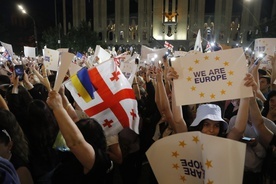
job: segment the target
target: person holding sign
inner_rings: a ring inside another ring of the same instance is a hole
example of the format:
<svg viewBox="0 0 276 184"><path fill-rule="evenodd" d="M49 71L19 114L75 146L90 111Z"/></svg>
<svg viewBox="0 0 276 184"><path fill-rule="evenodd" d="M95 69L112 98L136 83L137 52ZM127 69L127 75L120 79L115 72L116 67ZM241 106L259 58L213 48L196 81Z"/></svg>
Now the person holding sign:
<svg viewBox="0 0 276 184"><path fill-rule="evenodd" d="M226 136L226 132L228 125L222 117L221 110L219 106L214 104L203 104L198 107L196 117L190 126L188 130L199 131L206 134L215 136L226 137L235 140L241 140L246 124L248 117L249 102L249 98L244 98L240 100L240 107L238 112L235 126L229 131ZM253 74L247 73L244 79L245 80L244 85L248 87L252 87L253 91L257 90L257 84L254 79ZM182 124L178 121L171 121L174 123L173 127L175 128L175 132L184 132L187 128L185 123L183 119ZM167 77L170 79L177 79L178 75L174 69L170 67ZM179 114L175 117L175 113L168 116L174 119L180 119Z"/></svg>

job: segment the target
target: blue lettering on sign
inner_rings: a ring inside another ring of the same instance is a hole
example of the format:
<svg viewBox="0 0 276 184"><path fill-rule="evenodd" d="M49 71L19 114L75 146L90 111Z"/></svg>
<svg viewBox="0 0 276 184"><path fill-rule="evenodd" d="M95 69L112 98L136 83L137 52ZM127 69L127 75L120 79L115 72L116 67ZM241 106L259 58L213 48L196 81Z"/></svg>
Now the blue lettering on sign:
<svg viewBox="0 0 276 184"><path fill-rule="evenodd" d="M186 175L195 177L200 179L204 179L205 177L205 170L204 170L202 165L201 162L200 162L196 160L192 160L180 159L182 167L183 167L184 174Z"/></svg>
<svg viewBox="0 0 276 184"><path fill-rule="evenodd" d="M227 80L227 76L224 68L218 68L216 69L210 70L208 73L208 75L206 75L206 71L193 72L195 78L194 79L195 84L211 82L223 80Z"/></svg>

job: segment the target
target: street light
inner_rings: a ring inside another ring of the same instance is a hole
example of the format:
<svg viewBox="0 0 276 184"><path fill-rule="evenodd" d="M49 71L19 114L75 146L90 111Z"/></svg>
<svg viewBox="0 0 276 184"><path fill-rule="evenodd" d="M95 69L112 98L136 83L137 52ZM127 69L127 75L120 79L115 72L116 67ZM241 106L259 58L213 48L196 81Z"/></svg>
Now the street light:
<svg viewBox="0 0 276 184"><path fill-rule="evenodd" d="M22 13L27 15L32 19L34 27L34 32L35 42L36 52L36 56L38 53L38 45L37 32L35 19L29 14L27 12L22 5L18 5L18 7L21 11Z"/></svg>

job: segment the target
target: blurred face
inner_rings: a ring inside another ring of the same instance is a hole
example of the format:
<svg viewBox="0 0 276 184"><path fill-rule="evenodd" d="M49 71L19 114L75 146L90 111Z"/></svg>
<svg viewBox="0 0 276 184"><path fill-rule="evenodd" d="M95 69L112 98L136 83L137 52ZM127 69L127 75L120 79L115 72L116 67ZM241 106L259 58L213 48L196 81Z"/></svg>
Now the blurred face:
<svg viewBox="0 0 276 184"><path fill-rule="evenodd" d="M203 127L201 131L201 132L205 134L210 135L218 136L220 129L220 123L222 122L216 121L212 121L214 120L205 119L207 120L203 120Z"/></svg>
<svg viewBox="0 0 276 184"><path fill-rule="evenodd" d="M5 143L0 143L0 156L4 158L9 160L11 156L11 151L10 153L11 147L8 143L8 145L5 145Z"/></svg>
<svg viewBox="0 0 276 184"><path fill-rule="evenodd" d="M269 85L269 83L268 83L266 78L261 78L259 79L260 85L260 90L263 91L268 89Z"/></svg>
<svg viewBox="0 0 276 184"><path fill-rule="evenodd" d="M272 110L276 108L276 96L272 96L274 97L270 98L269 103L269 110Z"/></svg>

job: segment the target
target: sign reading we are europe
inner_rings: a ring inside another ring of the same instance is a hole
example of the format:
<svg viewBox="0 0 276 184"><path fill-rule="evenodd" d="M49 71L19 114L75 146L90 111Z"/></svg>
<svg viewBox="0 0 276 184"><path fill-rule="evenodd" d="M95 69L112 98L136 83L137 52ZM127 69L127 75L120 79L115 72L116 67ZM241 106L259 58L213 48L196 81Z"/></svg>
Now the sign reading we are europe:
<svg viewBox="0 0 276 184"><path fill-rule="evenodd" d="M244 78L248 70L246 63L247 63L242 48L236 48L217 52L205 53L199 53L186 55L185 57L180 57L171 63L173 67L179 75L179 78L174 80L174 84L175 96L177 105L185 105L218 101L249 97L253 96L252 88L244 86Z"/></svg>

